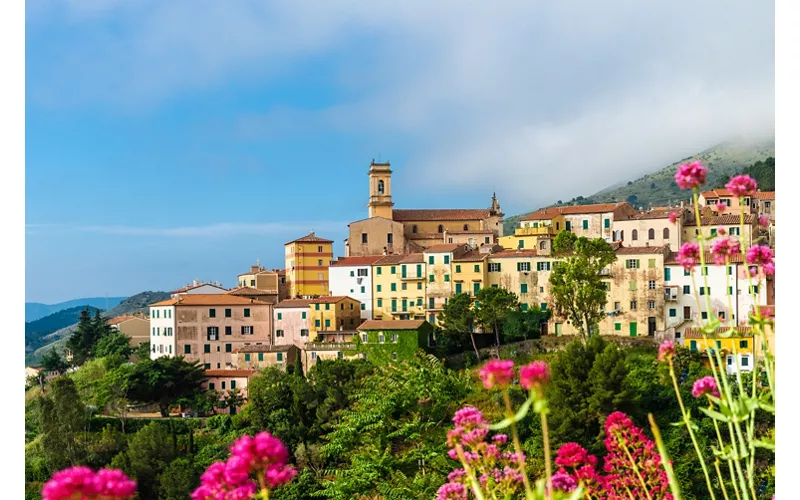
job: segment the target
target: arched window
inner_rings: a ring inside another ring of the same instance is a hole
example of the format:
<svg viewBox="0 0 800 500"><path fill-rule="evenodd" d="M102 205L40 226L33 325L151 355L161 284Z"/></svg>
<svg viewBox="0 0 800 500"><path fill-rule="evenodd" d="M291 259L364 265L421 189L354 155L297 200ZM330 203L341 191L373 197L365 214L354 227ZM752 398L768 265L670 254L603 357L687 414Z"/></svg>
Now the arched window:
<svg viewBox="0 0 800 500"><path fill-rule="evenodd" d="M463 226L463 230L466 231L470 230L469 229L469 225L467 224L466 224Z"/></svg>
<svg viewBox="0 0 800 500"><path fill-rule="evenodd" d="M378 194L384 194L384 182L383 180L379 180L378 183Z"/></svg>
<svg viewBox="0 0 800 500"><path fill-rule="evenodd" d="M670 235L670 233L669 228L664 228L663 231L663 239L669 239Z"/></svg>
<svg viewBox="0 0 800 500"><path fill-rule="evenodd" d="M632 241L634 240L638 240L638 230L634 229L633 231L632 229L632 233L631 237Z"/></svg>
<svg viewBox="0 0 800 500"><path fill-rule="evenodd" d="M438 227L438 231L439 233L443 233L443 225L440 224Z"/></svg>
<svg viewBox="0 0 800 500"><path fill-rule="evenodd" d="M651 227L648 231L648 239L650 240L654 240L655 238L655 230L652 228Z"/></svg>
<svg viewBox="0 0 800 500"><path fill-rule="evenodd" d="M412 228L412 233L417 233L418 231L418 227L417 225L413 225Z"/></svg>
<svg viewBox="0 0 800 500"><path fill-rule="evenodd" d="M547 241L545 240L543 241L541 241L539 246L541 250L546 250L547 248Z"/></svg>

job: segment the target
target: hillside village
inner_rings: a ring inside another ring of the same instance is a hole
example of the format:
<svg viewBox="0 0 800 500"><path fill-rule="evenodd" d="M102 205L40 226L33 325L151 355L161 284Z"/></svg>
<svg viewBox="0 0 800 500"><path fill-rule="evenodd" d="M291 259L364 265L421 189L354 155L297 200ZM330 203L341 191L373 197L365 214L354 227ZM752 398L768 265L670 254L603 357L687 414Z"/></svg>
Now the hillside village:
<svg viewBox="0 0 800 500"><path fill-rule="evenodd" d="M608 292L604 319L598 323L599 335L637 337L654 341L677 340L693 351L703 351L698 321L718 316L723 326L745 325L754 308L751 291L774 319L774 277L760 274L748 280L749 268L739 254L727 266L715 264L709 255L702 273L707 277L711 309L695 300L691 277L675 259L682 243L696 240L699 233L694 207L687 204L638 210L626 202L547 208L522 216L512 235L503 236L503 211L494 193L485 208L429 209L396 209L392 200L392 172L390 162L369 164L367 217L349 224L349 236L344 243L344 256L335 258L332 241L312 232L285 244L285 268L268 270L256 262L236 277L237 287L228 290L219 283L195 281L171 292L169 298L149 305L149 314L128 314L106 320L111 327L129 337L132 347L149 341L150 358L183 356L186 361L199 361L205 368L204 388L223 392L238 389L246 395L248 380L265 367L312 366L321 360L365 358L378 363L409 360L417 349L430 350L434 345L444 306L457 294L467 294L479 308L476 296L482 289L500 287L517 295L521 312L536 310L552 312L538 327L541 336L575 336L579 331L565 318L553 313L549 277L559 257L553 255L553 241L561 231L609 242L617 260L601 272ZM744 219L740 226L739 199L723 188L702 192L698 207L706 240L712 243L727 235L739 236L748 247L754 242L775 244L775 192L758 192L744 200ZM724 342L738 342L741 367L746 371L760 354L745 327ZM492 345L495 336L476 327L481 346ZM727 318L728 290L733 297L732 314ZM759 215L767 216L769 225L759 224ZM38 374L38 368L27 368L27 376Z"/></svg>

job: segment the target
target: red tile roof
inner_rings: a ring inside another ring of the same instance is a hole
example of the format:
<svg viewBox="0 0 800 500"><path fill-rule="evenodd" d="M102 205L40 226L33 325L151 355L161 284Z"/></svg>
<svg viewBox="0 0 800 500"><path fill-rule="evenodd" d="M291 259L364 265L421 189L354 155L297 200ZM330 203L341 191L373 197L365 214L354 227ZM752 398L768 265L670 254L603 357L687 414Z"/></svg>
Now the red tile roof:
<svg viewBox="0 0 800 500"><path fill-rule="evenodd" d="M406 256L401 254L395 254L391 255L383 256L380 260L375 262L373 265L380 266L396 264L400 263Z"/></svg>
<svg viewBox="0 0 800 500"><path fill-rule="evenodd" d="M654 207L653 209L645 211L639 211L622 219L623 220L638 220L661 219L668 219L671 213L675 213L679 215L687 209L664 207Z"/></svg>
<svg viewBox="0 0 800 500"><path fill-rule="evenodd" d="M392 211L392 219L399 222L412 221L443 221L466 220L480 220L489 218L491 215L489 209L396 209Z"/></svg>
<svg viewBox="0 0 800 500"><path fill-rule="evenodd" d="M424 263L424 255L421 253L413 253L404 256L400 263L408 264L410 263L414 264L419 263Z"/></svg>
<svg viewBox="0 0 800 500"><path fill-rule="evenodd" d="M533 212L519 220L525 221L532 220L549 220L560 215L575 215L592 214L612 212L618 208L629 203L623 202L618 203L609 203L571 206L552 207Z"/></svg>
<svg viewBox="0 0 800 500"><path fill-rule="evenodd" d="M337 303L345 299L357 300L347 296L323 296L317 298L311 299L311 304L315 304L319 303L322 304L329 303L329 304L333 303Z"/></svg>
<svg viewBox="0 0 800 500"><path fill-rule="evenodd" d="M334 241L322 238L316 236L313 231L307 235L292 241L286 243L285 245L287 245L298 242L305 242L326 243L332 243Z"/></svg>
<svg viewBox="0 0 800 500"><path fill-rule="evenodd" d="M178 289L169 293L174 294L182 293L204 286L209 286L217 288L224 291L227 291L227 289L221 286L211 283L201 283L196 285L188 285L179 289Z"/></svg>
<svg viewBox="0 0 800 500"><path fill-rule="evenodd" d="M485 259L492 254L486 253L482 253L477 250L473 250L453 259L454 262L477 262L485 260Z"/></svg>
<svg viewBox="0 0 800 500"><path fill-rule="evenodd" d="M729 190L725 189L716 189L700 193L705 198L731 197L735 196Z"/></svg>
<svg viewBox="0 0 800 500"><path fill-rule="evenodd" d="M249 287L238 287L226 292L229 294L239 296L273 296L278 293L277 289L273 291L267 290L263 290L255 288Z"/></svg>
<svg viewBox="0 0 800 500"><path fill-rule="evenodd" d="M775 198L775 191L757 191L759 192L754 193L753 197L758 198L756 199L770 200L774 200Z"/></svg>
<svg viewBox="0 0 800 500"><path fill-rule="evenodd" d="M701 216L701 222L703 226L735 225L740 225L740 214L722 214L724 215L708 216ZM748 225L754 225L757 221L757 216L753 214L745 214L744 219L744 223ZM685 221L684 226L696 226L696 217L692 214L688 214Z"/></svg>
<svg viewBox="0 0 800 500"><path fill-rule="evenodd" d="M621 246L616 249L616 253L620 255L652 254L663 254L665 249L669 248L668 244L661 246L639 247L627 247Z"/></svg>
<svg viewBox="0 0 800 500"><path fill-rule="evenodd" d="M312 299L287 299L280 302L273 307L275 308L308 308L312 301Z"/></svg>
<svg viewBox="0 0 800 500"><path fill-rule="evenodd" d="M463 246L463 244L453 243L447 243L445 244L439 244L430 246L425 249L425 253L451 252Z"/></svg>
<svg viewBox="0 0 800 500"><path fill-rule="evenodd" d="M512 258L529 257L533 257L540 256L537 250L533 249L525 249L519 250L505 250L496 252L488 255L491 258Z"/></svg>
<svg viewBox="0 0 800 500"><path fill-rule="evenodd" d="M338 260L331 262L330 266L333 267L364 266L368 266L374 264L385 256L381 255L375 255L373 256L364 256L344 257L340 257Z"/></svg>
<svg viewBox="0 0 800 500"><path fill-rule="evenodd" d="M257 370L228 369L223 370L221 369L219 370L205 370L204 373L206 377L250 377L258 373Z"/></svg>
<svg viewBox="0 0 800 500"><path fill-rule="evenodd" d="M775 317L775 306L773 305L769 305L765 306L758 306L761 312L762 319L763 318L768 318L774 321Z"/></svg>
<svg viewBox="0 0 800 500"><path fill-rule="evenodd" d="M415 330L421 327L426 321L424 320L367 320L362 323L357 330Z"/></svg>
<svg viewBox="0 0 800 500"><path fill-rule="evenodd" d="M118 316L107 320L106 323L110 325L118 324L132 319L139 319L143 321L147 321L146 319L132 315L121 315L123 316Z"/></svg>
<svg viewBox="0 0 800 500"><path fill-rule="evenodd" d="M170 306L200 306L207 305L212 306L235 305L271 305L269 303L253 299L227 294L190 294L180 295L176 297L152 304L149 307Z"/></svg>

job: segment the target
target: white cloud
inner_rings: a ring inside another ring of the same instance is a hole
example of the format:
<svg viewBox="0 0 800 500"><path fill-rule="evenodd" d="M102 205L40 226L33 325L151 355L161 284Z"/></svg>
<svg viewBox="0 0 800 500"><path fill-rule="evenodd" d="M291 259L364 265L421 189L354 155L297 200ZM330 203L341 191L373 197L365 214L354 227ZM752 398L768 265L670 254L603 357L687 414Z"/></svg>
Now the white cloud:
<svg viewBox="0 0 800 500"><path fill-rule="evenodd" d="M318 74L345 96L323 109L275 109L238 118L227 130L247 140L276 132L299 135L333 130L352 134L377 149L409 158L403 170L426 180L417 187L430 195L441 191L443 180L454 190L495 185L501 200L528 208L562 197L591 194L611 183L657 168L732 136L771 133L774 119L774 7L771 3L722 0L643 3L634 0L482 3L409 1L403 2L220 2L216 1L120 2L94 10L72 1L74 30L82 30L76 41L53 49L52 65L31 69L32 95L41 102L82 104L97 103L142 111L184 93L220 87L231 81L270 82L275 76L290 77L330 55L341 59L333 73ZM44 21L32 37L47 36Z"/></svg>

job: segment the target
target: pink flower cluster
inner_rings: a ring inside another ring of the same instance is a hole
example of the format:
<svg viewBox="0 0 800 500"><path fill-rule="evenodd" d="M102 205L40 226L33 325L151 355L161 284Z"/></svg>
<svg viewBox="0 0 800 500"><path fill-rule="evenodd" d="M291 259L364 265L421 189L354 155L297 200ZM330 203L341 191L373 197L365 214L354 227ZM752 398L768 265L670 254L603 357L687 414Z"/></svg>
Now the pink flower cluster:
<svg viewBox="0 0 800 500"><path fill-rule="evenodd" d="M675 345L673 341L665 341L659 346L658 355L658 362L667 362L675 356L676 350Z"/></svg>
<svg viewBox="0 0 800 500"><path fill-rule="evenodd" d="M636 427L626 415L620 412L614 412L607 418L605 426L606 437L605 442L607 453L604 460L603 475L596 470L597 459L576 443L567 443L558 450L555 462L560 468L553 478L552 483L555 488L570 492L570 485L581 482L586 486L588 498L602 498L612 500L619 500L631 498L645 498L642 482L634 471L629 454L632 458L643 479L647 491L652 498L669 499L673 498L669 491L667 476L661 465L661 460L653 441L649 440L640 429ZM568 482L565 477L573 481Z"/></svg>
<svg viewBox="0 0 800 500"><path fill-rule="evenodd" d="M132 498L136 492L136 482L128 478L122 471L114 469L102 469L96 472L87 467L77 466L57 472L44 486L42 492L42 500L70 500L74 499L89 500L126 500Z"/></svg>
<svg viewBox="0 0 800 500"><path fill-rule="evenodd" d="M680 166L675 176L675 180L678 186L682 189L693 189L705 184L708 170L698 161L694 161Z"/></svg>
<svg viewBox="0 0 800 500"><path fill-rule="evenodd" d="M489 425L480 411L473 407L465 407L456 412L453 418L455 428L447 434L448 456L455 460L464 460L474 472L482 488L499 494L498 496L512 495L522 487L523 479L519 469L525 460L524 456L520 457L513 453L505 452L500 448L507 443L508 437L504 434L497 434L487 440L489 433ZM457 468L448 475L449 482L441 486L437 492L437 500L466 499L470 486L466 471L462 468Z"/></svg>
<svg viewBox="0 0 800 500"><path fill-rule="evenodd" d="M710 376L706 376L695 381L692 388L692 394L696 399L708 394L717 397L721 397L714 377Z"/></svg>
<svg viewBox="0 0 800 500"><path fill-rule="evenodd" d="M726 260L733 256L741 253L740 243L736 240L731 238L726 238L715 242L712 246L711 252L714 262L719 265L724 264Z"/></svg>
<svg viewBox="0 0 800 500"><path fill-rule="evenodd" d="M678 213L674 212L671 212L668 217L670 222L674 224L679 218L679 217Z"/></svg>
<svg viewBox="0 0 800 500"><path fill-rule="evenodd" d="M231 455L226 462L217 462L211 465L201 477L201 485L192 493L192 500L243 500L253 498L259 486L263 488L274 489L291 481L298 472L287 464L289 454L283 443L268 432L260 432L254 437L245 435L236 441L231 448ZM258 479L259 485L252 478L253 473Z"/></svg>
<svg viewBox="0 0 800 500"><path fill-rule="evenodd" d="M746 260L748 264L761 266L766 275L775 275L774 253L767 245L754 245L746 252Z"/></svg>
<svg viewBox="0 0 800 500"><path fill-rule="evenodd" d="M700 251L699 244L695 242L688 242L683 244L679 250L676 261L689 271L700 262Z"/></svg>
<svg viewBox="0 0 800 500"><path fill-rule="evenodd" d="M757 182L748 175L738 175L731 178L729 182L724 186L735 196L739 197L751 195L757 190Z"/></svg>
<svg viewBox="0 0 800 500"><path fill-rule="evenodd" d="M508 387L513 382L515 373L514 362L509 360L492 360L482 367L479 374L485 388L491 389L496 387L502 389ZM520 384L527 390L535 389L541 391L548 381L550 375L548 366L545 362L539 361L535 361L527 365L520 367Z"/></svg>

